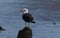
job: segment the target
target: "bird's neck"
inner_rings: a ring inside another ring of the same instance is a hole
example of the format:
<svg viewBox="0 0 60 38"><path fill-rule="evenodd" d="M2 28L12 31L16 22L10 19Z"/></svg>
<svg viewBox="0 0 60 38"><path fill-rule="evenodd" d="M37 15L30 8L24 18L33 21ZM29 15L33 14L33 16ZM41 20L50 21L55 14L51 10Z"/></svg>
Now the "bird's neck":
<svg viewBox="0 0 60 38"><path fill-rule="evenodd" d="M24 14L27 13L28 13L28 11L27 9L24 13Z"/></svg>
<svg viewBox="0 0 60 38"><path fill-rule="evenodd" d="M28 13L29 12L24 12L24 14Z"/></svg>

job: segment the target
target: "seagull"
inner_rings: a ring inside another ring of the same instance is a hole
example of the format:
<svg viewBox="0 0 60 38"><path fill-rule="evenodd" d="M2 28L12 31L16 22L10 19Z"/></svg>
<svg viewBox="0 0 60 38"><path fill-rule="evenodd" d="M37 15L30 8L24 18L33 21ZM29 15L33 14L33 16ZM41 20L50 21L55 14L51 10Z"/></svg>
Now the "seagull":
<svg viewBox="0 0 60 38"><path fill-rule="evenodd" d="M0 26L0 32L5 31L5 29Z"/></svg>
<svg viewBox="0 0 60 38"><path fill-rule="evenodd" d="M25 22L25 27L27 22L29 26L29 23L36 23L33 18L32 14L29 13L27 8L24 8L20 10L23 14L22 17Z"/></svg>

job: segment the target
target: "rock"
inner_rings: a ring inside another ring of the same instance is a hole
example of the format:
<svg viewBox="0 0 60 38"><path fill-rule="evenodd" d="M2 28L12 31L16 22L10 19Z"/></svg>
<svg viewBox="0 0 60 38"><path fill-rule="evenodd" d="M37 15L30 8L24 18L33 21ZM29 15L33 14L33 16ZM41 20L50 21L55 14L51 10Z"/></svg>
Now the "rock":
<svg viewBox="0 0 60 38"><path fill-rule="evenodd" d="M24 29L20 30L19 30L17 38L32 38L32 29L31 29L28 27L24 27Z"/></svg>

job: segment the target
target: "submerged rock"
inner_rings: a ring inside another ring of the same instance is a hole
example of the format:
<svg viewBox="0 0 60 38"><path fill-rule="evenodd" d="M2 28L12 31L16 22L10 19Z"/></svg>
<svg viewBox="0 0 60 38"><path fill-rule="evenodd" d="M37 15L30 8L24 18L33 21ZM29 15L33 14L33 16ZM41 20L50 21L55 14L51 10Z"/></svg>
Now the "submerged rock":
<svg viewBox="0 0 60 38"><path fill-rule="evenodd" d="M19 30L17 38L32 38L32 30L28 27L24 27L24 29L20 30Z"/></svg>
<svg viewBox="0 0 60 38"><path fill-rule="evenodd" d="M53 24L54 25L56 25L55 21Z"/></svg>

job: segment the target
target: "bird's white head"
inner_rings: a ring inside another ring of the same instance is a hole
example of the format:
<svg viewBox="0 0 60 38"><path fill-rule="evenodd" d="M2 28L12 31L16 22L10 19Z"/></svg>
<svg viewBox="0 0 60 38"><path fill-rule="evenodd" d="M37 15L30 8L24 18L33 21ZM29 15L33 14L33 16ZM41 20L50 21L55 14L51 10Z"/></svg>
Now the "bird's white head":
<svg viewBox="0 0 60 38"><path fill-rule="evenodd" d="M28 9L26 8L22 8L24 9L19 10L25 14L26 13L28 13Z"/></svg>

